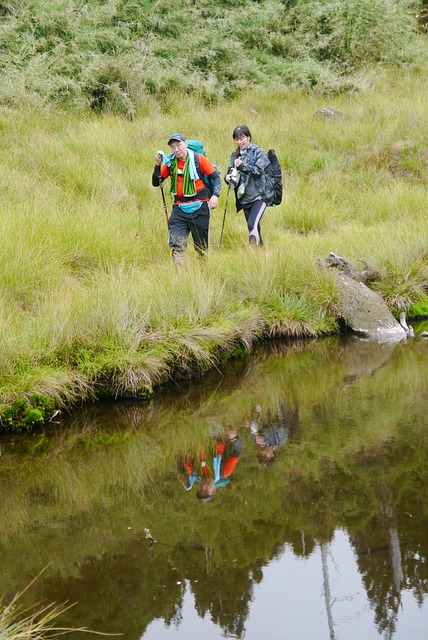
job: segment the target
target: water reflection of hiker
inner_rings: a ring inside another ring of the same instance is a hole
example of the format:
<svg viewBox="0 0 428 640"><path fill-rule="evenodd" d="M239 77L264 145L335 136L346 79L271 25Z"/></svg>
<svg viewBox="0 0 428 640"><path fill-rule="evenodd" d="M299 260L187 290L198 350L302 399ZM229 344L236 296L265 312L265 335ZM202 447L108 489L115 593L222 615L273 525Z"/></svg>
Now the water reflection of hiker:
<svg viewBox="0 0 428 640"><path fill-rule="evenodd" d="M221 180L217 170L203 154L197 154L188 148L188 144L184 136L179 133L173 133L167 141L171 151L170 155L164 156L161 152L157 152L155 158L156 162L152 177L152 186L161 186L163 180L170 177L171 183L171 193L174 198L173 209L168 222L169 232L169 245L176 266L182 266L189 235L192 235L195 248L199 255L205 255L208 249L210 210L217 208L221 185ZM213 181L213 193L211 196L200 175L210 176Z"/></svg>
<svg viewBox="0 0 428 640"><path fill-rule="evenodd" d="M250 430L258 447L258 451L257 456L259 461L263 466L267 467L273 464L275 457L277 448L281 446L287 442L289 438L295 437L298 427L298 409L295 407L289 407L285 408L283 404L278 403L276 415L268 411L265 417L262 417L262 410L259 404L256 408L257 418L249 423Z"/></svg>
<svg viewBox="0 0 428 640"><path fill-rule="evenodd" d="M265 169L269 164L269 160L263 149L253 143L250 131L246 125L240 125L233 130L233 138L237 144L237 149L231 154L228 169L225 178L226 183L235 188L236 207L238 212L243 209L248 228L250 245L263 245L260 227L260 222L267 205L263 198L265 191Z"/></svg>
<svg viewBox="0 0 428 640"><path fill-rule="evenodd" d="M217 436L213 444L201 450L198 461L194 456L190 456L185 459L183 465L184 474L182 480L183 487L187 490L191 490L194 484L198 482L198 487L196 493L197 498L204 502L212 500L216 492L217 488L226 486L230 481L230 477L238 462L242 449L241 441L235 429L229 427L224 437Z"/></svg>

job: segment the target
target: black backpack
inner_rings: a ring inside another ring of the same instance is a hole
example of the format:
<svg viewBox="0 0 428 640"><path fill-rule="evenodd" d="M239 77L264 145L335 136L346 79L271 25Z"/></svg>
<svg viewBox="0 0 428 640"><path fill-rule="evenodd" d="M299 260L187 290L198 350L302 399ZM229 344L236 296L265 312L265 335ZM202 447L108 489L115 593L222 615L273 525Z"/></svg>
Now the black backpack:
<svg viewBox="0 0 428 640"><path fill-rule="evenodd" d="M266 183L266 187L264 200L268 206L279 205L282 201L283 187L282 172L275 150L270 148L266 154L269 160L269 164L266 168L265 173Z"/></svg>

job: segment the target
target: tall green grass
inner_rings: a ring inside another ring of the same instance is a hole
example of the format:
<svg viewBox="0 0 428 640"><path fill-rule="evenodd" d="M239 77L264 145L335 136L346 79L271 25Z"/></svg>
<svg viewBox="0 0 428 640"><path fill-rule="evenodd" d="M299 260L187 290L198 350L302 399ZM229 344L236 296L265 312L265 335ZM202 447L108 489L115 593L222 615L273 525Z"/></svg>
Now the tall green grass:
<svg viewBox="0 0 428 640"><path fill-rule="evenodd" d="M227 355L249 348L261 336L318 335L337 331L336 289L331 274L320 271L316 261L333 251L353 260L366 260L383 275L376 286L395 312L427 301L428 120L427 115L426 56L413 70L390 70L371 92L336 96L334 103L347 117L328 121L316 114L327 100L313 94L249 91L234 101L212 107L180 94L171 97L171 113L157 111L128 120L113 115L83 116L71 112L3 109L0 113L0 192L2 197L0 268L0 404L3 410L21 398L48 397L58 406L105 394L116 396L148 395L164 381L205 371ZM166 223L160 191L150 185L155 150L165 147L170 131L181 130L190 138L203 138L210 159L224 172L233 143L231 132L238 123L247 123L257 144L275 148L284 170L284 199L282 205L267 210L262 223L265 247L255 252L248 248L246 227L242 214L236 214L232 196L228 198L222 246L219 242L226 202L225 186L211 223L211 248L207 262L201 262L189 245L186 270L177 273L168 255ZM9 420L2 414L3 426L27 422L22 408ZM30 415L30 426L48 416L41 411Z"/></svg>

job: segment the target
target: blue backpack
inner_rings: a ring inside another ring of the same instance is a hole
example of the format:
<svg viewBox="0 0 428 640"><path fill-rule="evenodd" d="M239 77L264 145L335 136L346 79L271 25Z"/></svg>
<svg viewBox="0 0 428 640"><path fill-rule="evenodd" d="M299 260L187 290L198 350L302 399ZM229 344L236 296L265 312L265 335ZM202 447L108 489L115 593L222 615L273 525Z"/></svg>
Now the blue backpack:
<svg viewBox="0 0 428 640"><path fill-rule="evenodd" d="M209 192L210 197L212 196L214 187L212 179L204 173L201 169L197 155L198 154L206 155L203 143L199 140L188 140L188 148L195 152L195 161L196 169L200 178L202 179L205 185ZM213 164L218 173L220 176L220 172L217 165Z"/></svg>

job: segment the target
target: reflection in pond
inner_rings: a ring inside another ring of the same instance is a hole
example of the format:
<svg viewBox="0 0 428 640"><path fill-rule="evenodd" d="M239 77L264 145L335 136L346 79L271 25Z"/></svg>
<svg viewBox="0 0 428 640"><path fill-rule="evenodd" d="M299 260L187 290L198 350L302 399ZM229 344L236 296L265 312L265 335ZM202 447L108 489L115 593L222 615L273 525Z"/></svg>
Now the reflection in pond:
<svg viewBox="0 0 428 640"><path fill-rule="evenodd" d="M200 484L196 491L196 497L203 502L208 502L212 500L218 488L228 486L231 476L238 462L242 449L240 437L233 427L228 427L224 434L218 433L209 440L205 446L200 449L199 454L189 454L183 457L179 466L182 473L182 484L186 491L191 490L195 482Z"/></svg>
<svg viewBox="0 0 428 640"><path fill-rule="evenodd" d="M49 567L28 595L29 601L70 601L78 603L63 618L64 624L123 634L126 640L157 640L186 637L265 639L281 638L353 640L384 638L421 640L426 637L428 574L428 477L427 386L426 365L428 343L419 338L400 344L373 344L354 338L332 338L304 343L268 345L253 357L237 361L197 383L184 384L149 403L100 404L74 413L60 428L1 440L0 526L2 563L0 594L17 592L45 566Z"/></svg>
<svg viewBox="0 0 428 640"><path fill-rule="evenodd" d="M262 416L262 408L259 404L255 408L256 417L252 419L249 423L250 430L258 447L257 457L260 463L266 467L271 465L274 461L277 448L286 443L289 437L294 437L297 431L298 425L298 410L295 406L289 410L285 408L284 403L278 403L277 410L277 414L268 409L266 416Z"/></svg>

